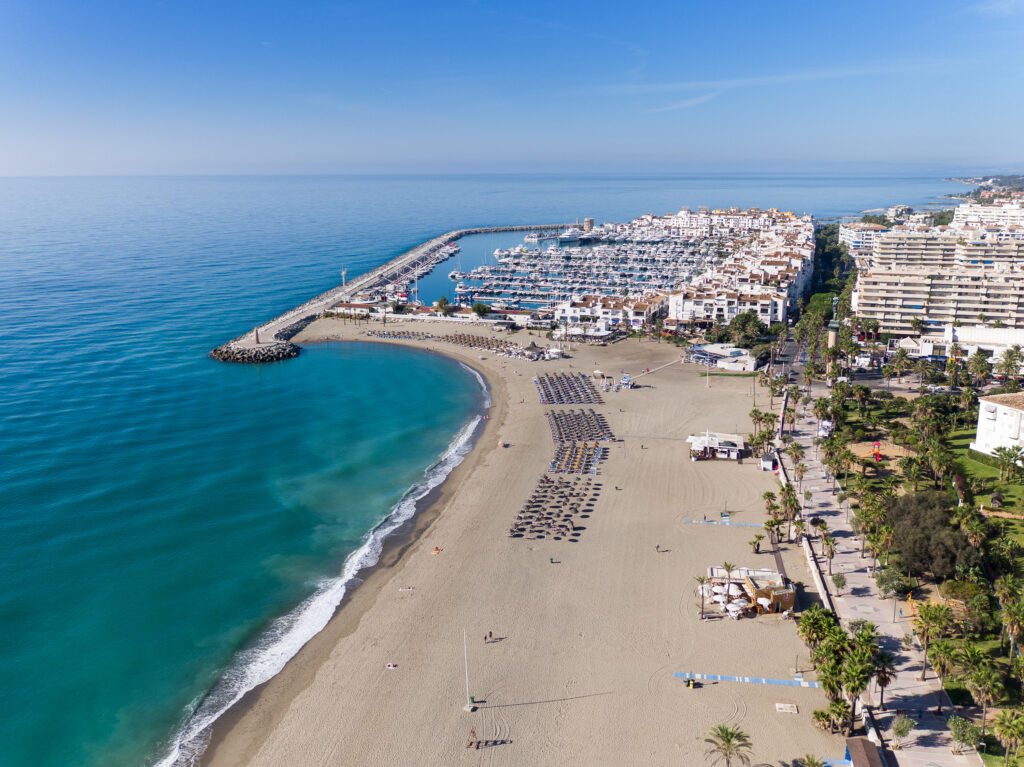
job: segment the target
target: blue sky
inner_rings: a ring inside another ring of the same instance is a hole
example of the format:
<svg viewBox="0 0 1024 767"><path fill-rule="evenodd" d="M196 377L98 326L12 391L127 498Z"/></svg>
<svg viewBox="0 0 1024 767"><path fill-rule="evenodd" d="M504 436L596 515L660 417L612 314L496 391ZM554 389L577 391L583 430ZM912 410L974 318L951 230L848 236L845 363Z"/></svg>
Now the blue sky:
<svg viewBox="0 0 1024 767"><path fill-rule="evenodd" d="M953 172L1024 168L1024 0L844 2L512 2L260 2L4 0L0 13L0 175L187 173L654 171L917 168Z"/></svg>

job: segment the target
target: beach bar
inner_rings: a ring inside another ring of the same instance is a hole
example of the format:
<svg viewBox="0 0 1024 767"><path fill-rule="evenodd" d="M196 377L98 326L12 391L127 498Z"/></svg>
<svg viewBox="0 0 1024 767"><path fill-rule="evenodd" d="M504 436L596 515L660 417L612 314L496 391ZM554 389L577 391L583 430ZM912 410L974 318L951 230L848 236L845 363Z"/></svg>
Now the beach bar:
<svg viewBox="0 0 1024 767"><path fill-rule="evenodd" d="M795 589L786 583L786 578L780 573L774 570L740 567L728 572L720 566L710 566L707 571L708 581L704 586L706 596L720 603L722 611L729 610L731 614L742 612L756 612L756 614L781 613L793 609L795 602ZM731 605L739 605L739 610L730 610Z"/></svg>
<svg viewBox="0 0 1024 767"><path fill-rule="evenodd" d="M691 444L690 455L692 461L715 459L739 460L746 450L746 444L742 435L725 433L711 432L709 430L704 433L689 436L686 441Z"/></svg>

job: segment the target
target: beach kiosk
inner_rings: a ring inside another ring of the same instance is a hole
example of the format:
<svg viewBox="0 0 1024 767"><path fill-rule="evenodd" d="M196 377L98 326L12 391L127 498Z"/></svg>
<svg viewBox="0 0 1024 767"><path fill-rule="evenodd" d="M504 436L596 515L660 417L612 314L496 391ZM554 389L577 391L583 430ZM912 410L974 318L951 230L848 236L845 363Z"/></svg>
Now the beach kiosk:
<svg viewBox="0 0 1024 767"><path fill-rule="evenodd" d="M691 444L690 455L692 461L718 459L739 460L747 448L742 435L736 434L713 432L707 429L706 433L688 436L687 442Z"/></svg>

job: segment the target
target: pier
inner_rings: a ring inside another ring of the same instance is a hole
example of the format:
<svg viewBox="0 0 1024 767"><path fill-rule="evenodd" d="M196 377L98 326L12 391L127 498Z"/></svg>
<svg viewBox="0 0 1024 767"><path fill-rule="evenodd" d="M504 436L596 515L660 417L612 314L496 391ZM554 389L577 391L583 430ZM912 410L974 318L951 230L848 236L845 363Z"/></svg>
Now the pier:
<svg viewBox="0 0 1024 767"><path fill-rule="evenodd" d="M521 225L465 228L451 231L433 238L414 247L386 263L319 295L211 351L209 356L220 361L252 363L272 362L291 358L299 355L299 347L291 342L291 338L335 304L350 300L359 293L394 285L419 270L432 269L451 256L444 248L465 236L501 232L532 231L542 232L562 230L569 224L549 224L545 225Z"/></svg>

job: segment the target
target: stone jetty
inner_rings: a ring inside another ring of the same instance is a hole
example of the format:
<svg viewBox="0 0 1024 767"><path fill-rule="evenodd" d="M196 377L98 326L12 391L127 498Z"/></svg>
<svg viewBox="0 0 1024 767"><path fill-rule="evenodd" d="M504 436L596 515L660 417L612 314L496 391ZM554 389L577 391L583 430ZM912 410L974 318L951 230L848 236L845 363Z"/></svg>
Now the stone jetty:
<svg viewBox="0 0 1024 767"><path fill-rule="evenodd" d="M349 300L358 293L390 284L423 267L433 267L450 257L444 247L463 237L476 234L522 231L548 231L563 228L566 224L543 225L523 225L468 228L451 231L420 244L382 265L322 294L252 330L212 350L209 355L214 359L227 362L254 363L276 362L298 356L301 348L291 342L291 338L335 304Z"/></svg>

